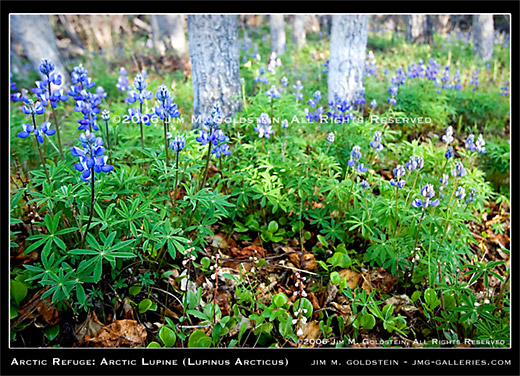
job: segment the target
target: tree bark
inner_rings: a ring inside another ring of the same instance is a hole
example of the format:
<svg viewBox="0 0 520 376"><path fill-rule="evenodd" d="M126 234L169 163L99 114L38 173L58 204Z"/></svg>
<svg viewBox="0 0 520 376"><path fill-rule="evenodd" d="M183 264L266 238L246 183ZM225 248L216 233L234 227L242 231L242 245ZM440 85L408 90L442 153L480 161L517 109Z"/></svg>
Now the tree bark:
<svg viewBox="0 0 520 376"><path fill-rule="evenodd" d="M364 70L367 41L368 23L368 15L333 15L332 21L328 83L328 100L332 102L335 93L342 99L347 100L350 105L358 95L360 91L364 89Z"/></svg>
<svg viewBox="0 0 520 376"><path fill-rule="evenodd" d="M36 71L39 72L39 65L42 58L49 58L55 65L56 72L62 75L65 82L69 81L69 75L61 59L61 56L56 43L56 38L47 15L11 15L11 29L17 39L21 44L27 57Z"/></svg>
<svg viewBox="0 0 520 376"><path fill-rule="evenodd" d="M451 28L451 15L438 15L437 18L437 22L438 24L437 29L439 32L444 34L450 32Z"/></svg>
<svg viewBox="0 0 520 376"><path fill-rule="evenodd" d="M271 52L275 52L279 57L285 51L286 41L284 18L283 14L271 14L270 17L270 24L271 46Z"/></svg>
<svg viewBox="0 0 520 376"><path fill-rule="evenodd" d="M477 55L483 59L483 61L488 61L492 58L493 54L494 42L494 26L493 15L474 15L473 17L474 39L474 43Z"/></svg>
<svg viewBox="0 0 520 376"><path fill-rule="evenodd" d="M293 37L293 42L295 46L296 50L300 50L304 46L306 42L305 23L306 15L294 15L293 20L293 27L292 31Z"/></svg>
<svg viewBox="0 0 520 376"><path fill-rule="evenodd" d="M188 35L189 49L192 73L193 91L194 95L193 100L193 128L197 128L202 126L204 118L210 115L211 109L215 103L219 104L225 119L233 117L240 109L239 50L236 15L188 15L187 19L188 25Z"/></svg>
<svg viewBox="0 0 520 376"><path fill-rule="evenodd" d="M152 36L154 44L157 50L164 56L169 46L174 49L179 57L186 58L188 50L184 29L184 20L182 15L150 15L149 17L152 30Z"/></svg>
<svg viewBox="0 0 520 376"><path fill-rule="evenodd" d="M325 34L330 36L332 24L332 16L330 15L321 15L323 16L319 16L319 30L320 30Z"/></svg>
<svg viewBox="0 0 520 376"><path fill-rule="evenodd" d="M432 27L431 16L418 14L414 15L409 15L405 16L406 26L406 41L409 43L432 43Z"/></svg>

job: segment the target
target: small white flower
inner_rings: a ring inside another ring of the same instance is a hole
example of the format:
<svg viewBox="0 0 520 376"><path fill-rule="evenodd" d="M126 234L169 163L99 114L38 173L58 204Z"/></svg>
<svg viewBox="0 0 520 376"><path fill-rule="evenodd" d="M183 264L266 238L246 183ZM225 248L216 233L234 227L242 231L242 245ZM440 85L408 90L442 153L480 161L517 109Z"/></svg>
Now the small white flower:
<svg viewBox="0 0 520 376"><path fill-rule="evenodd" d="M302 336L303 335L303 331L300 327L297 331L297 333L296 333L298 337Z"/></svg>

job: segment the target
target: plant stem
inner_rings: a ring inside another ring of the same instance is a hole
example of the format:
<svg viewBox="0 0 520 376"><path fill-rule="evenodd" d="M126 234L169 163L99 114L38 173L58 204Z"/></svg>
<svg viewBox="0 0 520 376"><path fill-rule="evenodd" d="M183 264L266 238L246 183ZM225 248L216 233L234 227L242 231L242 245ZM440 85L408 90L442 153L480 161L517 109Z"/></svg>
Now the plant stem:
<svg viewBox="0 0 520 376"><path fill-rule="evenodd" d="M139 116L140 133L141 137L141 143L143 151L144 151L145 147L144 146L144 134L142 122L142 111L143 103L140 103L140 111L138 116Z"/></svg>
<svg viewBox="0 0 520 376"><path fill-rule="evenodd" d="M412 249L412 268L409 275L408 274L405 283L405 295L406 293L408 280L412 278L413 278L413 274L416 262L415 261L416 248L417 246L421 228L423 221L425 217L425 210L424 206L423 206L421 218L418 227L416 237L413 248Z"/></svg>
<svg viewBox="0 0 520 376"><path fill-rule="evenodd" d="M169 164L169 154L168 150L167 133L167 128L168 126L166 120L166 116L164 120L163 119L164 136L164 140L166 157L166 161L167 167Z"/></svg>
<svg viewBox="0 0 520 376"><path fill-rule="evenodd" d="M107 140L107 145L109 150L111 149L110 144L109 131L108 124L108 120L106 120L105 123L106 134Z"/></svg>
<svg viewBox="0 0 520 376"><path fill-rule="evenodd" d="M207 157L205 169L203 176L203 179L201 183L199 190L202 190L204 187L207 179L207 175L210 161L212 145L212 142L210 141L209 140L208 145Z"/></svg>
<svg viewBox="0 0 520 376"><path fill-rule="evenodd" d="M172 202L172 211L170 217L170 223L172 223L173 216L174 210L175 202L177 195L178 175L179 170L178 166L179 158L179 151L177 151L176 154L176 176L175 180L174 193L173 198L171 198Z"/></svg>
<svg viewBox="0 0 520 376"><path fill-rule="evenodd" d="M83 235L82 243L81 248L85 247L84 246L87 234L90 227L93 215L95 198L95 172L93 166L91 169L91 201L89 218L88 220L86 229Z"/></svg>
<svg viewBox="0 0 520 376"><path fill-rule="evenodd" d="M53 117L53 119L56 124L56 130L58 142L59 152L61 159L64 160L64 156L63 153L61 140L60 129L58 119L56 115L55 110L50 101L51 93L51 87L50 76L51 75L47 74L49 98L49 104L52 109Z"/></svg>
<svg viewBox="0 0 520 376"><path fill-rule="evenodd" d="M44 170L49 185L51 185L51 183L47 168L46 169L45 159L39 143L36 137L36 142L40 156Z"/></svg>

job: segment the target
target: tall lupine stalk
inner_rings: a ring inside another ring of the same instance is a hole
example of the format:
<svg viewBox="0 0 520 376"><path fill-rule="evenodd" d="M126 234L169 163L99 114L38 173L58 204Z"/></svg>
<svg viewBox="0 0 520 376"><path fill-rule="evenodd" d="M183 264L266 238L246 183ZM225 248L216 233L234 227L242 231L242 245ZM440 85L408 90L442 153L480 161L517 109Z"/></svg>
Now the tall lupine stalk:
<svg viewBox="0 0 520 376"><path fill-rule="evenodd" d="M137 74L133 81L135 91L129 91L129 97L125 99L129 103L133 103L139 100L139 109L132 108L128 111L133 122L134 118L140 127L141 141L141 146L144 151L144 134L143 123L150 126L150 121L149 116L143 114L143 108L144 100L151 99L153 95L151 91L146 90L147 82L141 74Z"/></svg>
<svg viewBox="0 0 520 376"><path fill-rule="evenodd" d="M36 115L42 115L46 112L43 104L39 101L36 103L31 99L25 95L22 98L24 104L22 107L22 112L27 115L31 115L32 124L22 124L23 131L18 133L18 137L23 138L27 138L32 132L34 135L36 144L38 149L42 164L48 183L51 184L50 176L46 167L45 160L40 144L44 142L44 134L50 136L56 133L56 130L50 128L50 122L42 122L39 128L36 123Z"/></svg>
<svg viewBox="0 0 520 376"><path fill-rule="evenodd" d="M203 189L206 182L211 154L216 154L217 159L224 155L230 155L229 147L227 143L229 139L222 131L220 128L220 124L222 120L222 113L219 106L216 104L212 107L211 115L205 119L204 124L208 129L208 131L202 130L200 135L195 139L202 145L208 144L205 169L199 190Z"/></svg>
<svg viewBox="0 0 520 376"><path fill-rule="evenodd" d="M104 153L103 141L101 137L96 137L95 134L88 130L80 134L80 140L82 148L72 147L71 152L72 156L79 157L79 162L75 163L74 166L76 170L81 172L81 179L84 181L90 182L91 193L91 197L89 217L85 231L82 235L81 247L83 247L85 242L88 231L90 228L94 210L95 198L95 173L106 172L113 170L113 166L106 163L108 158Z"/></svg>
<svg viewBox="0 0 520 376"><path fill-rule="evenodd" d="M170 143L170 147L175 153L175 166L176 174L174 188L174 194L172 200L172 209L170 217L170 223L172 222L174 210L174 203L176 199L177 195L179 176L179 155L181 151L185 148L185 139L182 135L177 135Z"/></svg>
<svg viewBox="0 0 520 376"><path fill-rule="evenodd" d="M264 146L264 142L266 138L270 138L270 135L274 133L274 131L272 128L271 124L271 120L268 114L263 112L257 120L257 126L253 129L258 132L258 137L262 139L262 145L261 152L263 152Z"/></svg>
<svg viewBox="0 0 520 376"><path fill-rule="evenodd" d="M169 165L168 137L169 133L169 125L172 118L179 117L180 113L178 110L177 104L173 103L173 100L170 93L165 85L161 85L158 89L155 94L156 99L159 101L159 105L152 108L155 114L163 121L164 141L165 150L166 158L166 163L168 167Z"/></svg>
<svg viewBox="0 0 520 376"><path fill-rule="evenodd" d="M281 96L280 92L278 90L274 84L266 93L269 98L270 96L270 116L272 123L274 120L274 101L275 99L279 99Z"/></svg>
<svg viewBox="0 0 520 376"><path fill-rule="evenodd" d="M416 208L422 207L421 219L420 219L415 241L414 246L412 252L412 256L415 252L415 249L417 245L421 228L425 215L426 210L429 206L436 207L439 205L440 201L439 199L433 199L435 192L434 188L432 184L426 184L421 190L420 192L424 199L416 199L412 202L412 206ZM412 277L415 264L413 261L412 269L410 273ZM429 259L429 269L430 265L431 254L430 251L428 255Z"/></svg>
<svg viewBox="0 0 520 376"><path fill-rule="evenodd" d="M109 150L109 154L111 149L110 143L109 128L110 113L109 110L106 109L102 111L101 117L102 119L105 123L105 133L107 141L107 146Z"/></svg>
<svg viewBox="0 0 520 376"><path fill-rule="evenodd" d="M284 119L281 124L282 129L283 127L284 133L284 134L282 146L282 157L285 157L285 151L287 143L287 129L289 124L287 120Z"/></svg>
<svg viewBox="0 0 520 376"><path fill-rule="evenodd" d="M52 110L53 118L56 128L58 143L59 153L62 160L64 159L58 118L57 118L55 109L59 101L66 101L69 97L63 93L63 89L52 90L52 84L59 86L62 84L62 75L53 72L55 69L55 64L49 59L43 58L40 63L39 68L40 72L46 77L41 81L36 81L36 87L31 90L35 93L42 102L44 106L47 106L50 102Z"/></svg>
<svg viewBox="0 0 520 376"><path fill-rule="evenodd" d="M95 84L88 75L87 70L81 65L74 67L71 77L72 84L68 94L76 100L74 111L79 112L83 114L83 118L76 121L79 123L78 130L93 132L94 131L99 131L99 128L97 124L97 117L101 110L98 107L101 102L101 98L97 93L93 93L89 91Z"/></svg>

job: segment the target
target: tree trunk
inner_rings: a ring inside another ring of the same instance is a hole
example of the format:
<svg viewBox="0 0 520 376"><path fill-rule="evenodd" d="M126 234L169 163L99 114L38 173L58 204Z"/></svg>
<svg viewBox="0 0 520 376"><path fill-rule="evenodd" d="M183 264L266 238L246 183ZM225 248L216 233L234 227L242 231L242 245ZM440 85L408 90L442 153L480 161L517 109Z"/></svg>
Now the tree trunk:
<svg viewBox="0 0 520 376"><path fill-rule="evenodd" d="M306 42L305 25L305 20L306 16L304 15L294 15L293 22L293 28L292 32L293 36L293 42L294 44L296 49L299 50L304 46Z"/></svg>
<svg viewBox="0 0 520 376"><path fill-rule="evenodd" d="M437 18L438 25L437 29L440 33L445 34L450 32L451 28L451 15L438 15Z"/></svg>
<svg viewBox="0 0 520 376"><path fill-rule="evenodd" d="M164 56L169 45L174 49L179 57L186 58L188 50L184 29L184 20L182 15L150 15L149 18L152 31L152 36L155 48L159 51L162 56Z"/></svg>
<svg viewBox="0 0 520 376"><path fill-rule="evenodd" d="M330 36L332 24L332 16L330 15L321 15L323 16L319 16L319 30L320 30L325 34Z"/></svg>
<svg viewBox="0 0 520 376"><path fill-rule="evenodd" d="M316 33L320 32L320 23L319 19L317 15L305 15L305 29L306 33Z"/></svg>
<svg viewBox="0 0 520 376"><path fill-rule="evenodd" d="M193 128L199 128L203 123L203 119L210 115L211 109L215 103L219 104L225 119L233 117L240 109L239 50L236 15L187 15L189 49L192 73L193 91Z"/></svg>
<svg viewBox="0 0 520 376"><path fill-rule="evenodd" d="M364 89L364 74L365 56L367 43L368 21L368 15L333 15L332 20L328 82L328 100L332 102L335 93L342 99L347 100L350 105L358 95L360 91Z"/></svg>
<svg viewBox="0 0 520 376"><path fill-rule="evenodd" d="M405 16L406 26L406 41L409 43L431 43L432 39L432 29L431 16L424 15L418 14L413 15L409 15Z"/></svg>
<svg viewBox="0 0 520 376"><path fill-rule="evenodd" d="M474 15L473 17L474 39L474 43L477 55L483 59L483 61L488 61L492 58L494 45L494 26L493 15Z"/></svg>
<svg viewBox="0 0 520 376"><path fill-rule="evenodd" d="M62 75L65 82L69 82L69 74L66 70L56 43L56 38L47 15L11 15L11 28L16 38L21 44L27 57L36 71L39 72L39 65L42 58L49 58L55 65L56 72Z"/></svg>
<svg viewBox="0 0 520 376"><path fill-rule="evenodd" d="M270 24L271 46L271 52L275 52L279 57L285 51L286 41L285 31L284 16L280 14L271 14L270 17Z"/></svg>

